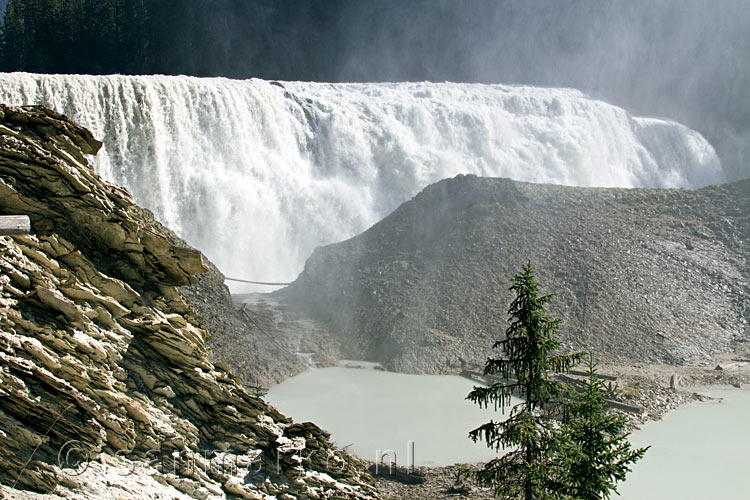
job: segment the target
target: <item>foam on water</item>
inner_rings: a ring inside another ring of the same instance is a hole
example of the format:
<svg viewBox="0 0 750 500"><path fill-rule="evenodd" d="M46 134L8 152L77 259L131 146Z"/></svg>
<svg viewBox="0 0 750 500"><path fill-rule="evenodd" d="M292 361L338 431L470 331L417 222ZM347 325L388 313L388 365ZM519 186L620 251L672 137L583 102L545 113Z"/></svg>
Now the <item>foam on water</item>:
<svg viewBox="0 0 750 500"><path fill-rule="evenodd" d="M697 187L723 180L721 165L712 147L698 133L670 121L633 117L622 109L588 97L575 90L496 85L438 83L350 84L299 83L158 76L59 76L3 73L0 77L0 100L9 104L44 104L70 116L104 141L104 148L93 161L97 170L109 180L129 188L138 203L153 210L159 219L209 256L227 275L263 281L294 280L313 247L348 238L375 222L430 183L461 173L581 186L660 187Z"/></svg>

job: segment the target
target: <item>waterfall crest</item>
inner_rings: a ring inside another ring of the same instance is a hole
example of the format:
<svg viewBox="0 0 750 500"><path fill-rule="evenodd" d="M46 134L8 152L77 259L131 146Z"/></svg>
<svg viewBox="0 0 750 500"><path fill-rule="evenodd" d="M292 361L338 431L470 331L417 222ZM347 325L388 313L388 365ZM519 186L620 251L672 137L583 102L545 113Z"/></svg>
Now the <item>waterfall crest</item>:
<svg viewBox="0 0 750 500"><path fill-rule="evenodd" d="M292 281L315 246L345 239L368 227L430 183L461 173L508 177L518 180L582 186L633 187L697 187L723 181L721 165L712 146L698 133L671 121L630 116L625 110L591 98L576 90L497 85L438 83L334 84L159 76L57 76L16 73L0 75L0 101L13 105L44 104L71 117L105 143L93 164L106 179L129 188L138 203L152 210L158 218L214 261L227 276L263 281ZM233 284L233 291L248 290Z"/></svg>

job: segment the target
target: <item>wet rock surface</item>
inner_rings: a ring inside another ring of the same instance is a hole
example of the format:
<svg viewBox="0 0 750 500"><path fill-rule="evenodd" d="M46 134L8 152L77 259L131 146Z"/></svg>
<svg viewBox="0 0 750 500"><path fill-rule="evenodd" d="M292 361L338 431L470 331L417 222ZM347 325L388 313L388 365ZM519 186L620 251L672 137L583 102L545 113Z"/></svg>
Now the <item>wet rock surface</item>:
<svg viewBox="0 0 750 500"><path fill-rule="evenodd" d="M390 370L419 373L451 373L470 365L482 365L494 341L504 333L510 299L509 278L531 259L545 291L556 293L549 311L563 320L560 336L566 350L592 350L600 361L686 364L738 348L750 342L750 250L750 180L692 190L578 188L520 183L505 179L460 176L435 183L364 233L349 240L316 249L296 282L280 292L293 306L330 327L340 339L344 356L381 362Z"/></svg>
<svg viewBox="0 0 750 500"><path fill-rule="evenodd" d="M209 271L199 252L187 247L133 203L129 193L98 178L84 155L95 154L100 145L89 133L62 116L40 107L13 108L0 105L0 214L27 215L31 218L31 235L0 237L0 483L7 498L37 498L40 494L72 498L285 498L377 498L373 480L362 464L334 447L326 433L310 423L296 424L244 389L239 378L209 359L207 342L210 336L198 314L177 289L196 282L195 274Z"/></svg>

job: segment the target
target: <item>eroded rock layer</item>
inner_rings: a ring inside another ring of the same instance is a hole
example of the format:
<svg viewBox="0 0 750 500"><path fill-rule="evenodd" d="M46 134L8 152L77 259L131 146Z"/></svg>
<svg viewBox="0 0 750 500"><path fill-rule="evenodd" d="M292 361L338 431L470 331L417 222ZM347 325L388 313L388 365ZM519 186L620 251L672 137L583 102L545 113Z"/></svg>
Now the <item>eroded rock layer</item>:
<svg viewBox="0 0 750 500"><path fill-rule="evenodd" d="M328 434L311 424L295 424L260 399L249 395L235 376L207 360L208 331L176 289L194 282L194 275L208 270L199 252L174 242L147 212L135 206L128 192L101 180L88 164L85 155L95 154L101 145L88 132L50 110L36 107L12 108L0 105L0 214L29 215L32 229L28 236L0 236L0 484L45 493L69 493L79 498L102 496L104 490L113 498L149 498L147 481L133 471L129 480L92 479L91 473L114 464L140 464L150 480L175 497L214 498L375 498L372 480L359 463L332 446Z"/></svg>

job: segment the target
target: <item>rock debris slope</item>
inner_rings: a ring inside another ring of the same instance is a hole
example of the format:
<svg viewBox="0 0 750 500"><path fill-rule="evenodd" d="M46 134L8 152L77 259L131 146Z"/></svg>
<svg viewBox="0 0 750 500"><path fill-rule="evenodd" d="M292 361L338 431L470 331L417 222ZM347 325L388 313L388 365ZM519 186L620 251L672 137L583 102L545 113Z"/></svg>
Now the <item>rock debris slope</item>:
<svg viewBox="0 0 750 500"><path fill-rule="evenodd" d="M31 217L31 235L0 238L0 482L6 495L18 495L11 487L78 498L358 498L376 497L371 478L356 461L334 448L325 432L310 423L295 424L262 401L247 394L236 377L207 360L208 333L176 288L194 282L193 275L208 270L197 251L172 244L169 234L133 203L129 193L100 179L84 157L96 153L100 146L90 133L50 110L36 107L13 108L0 105L0 214L25 214Z"/></svg>
<svg viewBox="0 0 750 500"><path fill-rule="evenodd" d="M275 311L267 312L243 303L235 303L225 283L225 277L212 263L208 262L209 271L198 276L196 284L179 288L180 294L193 307L213 337L210 343L209 359L227 365L233 374L240 378L246 387L270 387L305 370L307 366L304 359L296 354L301 335L289 328L275 317Z"/></svg>
<svg viewBox="0 0 750 500"><path fill-rule="evenodd" d="M547 292L556 292L551 311L564 319L561 335L567 347L592 350L603 359L636 362L663 362L679 364L729 350L750 340L750 273L748 245L750 241L750 179L696 190L620 189L579 188L521 183L506 179L460 176L433 184L361 235L340 243L318 248L307 262L304 271L294 283L281 292L296 307L331 326L344 344L346 355L379 361L394 370L425 373L448 372L485 360L490 345L506 329L506 310L511 298L508 278L530 259Z"/></svg>

